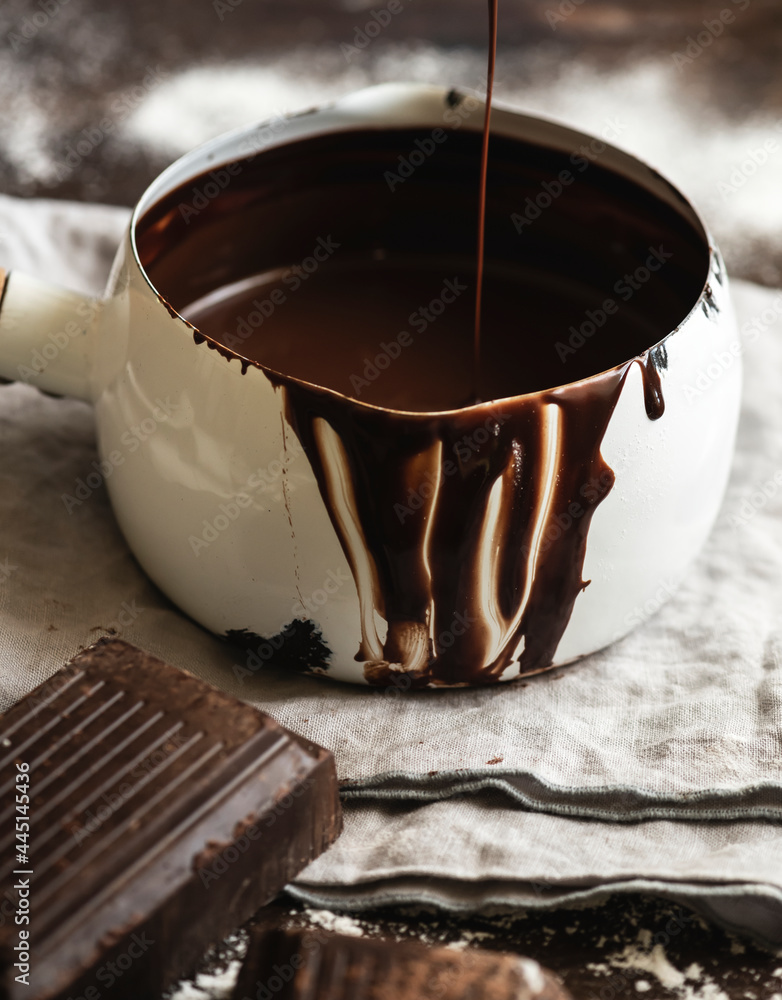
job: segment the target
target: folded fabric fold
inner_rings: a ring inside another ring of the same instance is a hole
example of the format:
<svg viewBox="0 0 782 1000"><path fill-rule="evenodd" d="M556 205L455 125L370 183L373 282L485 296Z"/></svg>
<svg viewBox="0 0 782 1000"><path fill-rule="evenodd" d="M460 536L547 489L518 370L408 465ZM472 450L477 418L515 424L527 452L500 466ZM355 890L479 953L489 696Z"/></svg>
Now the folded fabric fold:
<svg viewBox="0 0 782 1000"><path fill-rule="evenodd" d="M680 821L771 820L782 821L782 782L765 782L735 791L715 789L697 792L658 793L631 786L612 785L576 788L553 785L534 775L496 769L490 776L479 770L470 771L465 769L428 776L402 772L381 774L361 781L346 781L340 786L343 799L365 801L406 800L412 802L433 802L461 795L472 795L490 791L504 793L509 803L528 810L607 822L635 822L652 819L668 819Z"/></svg>
<svg viewBox="0 0 782 1000"><path fill-rule="evenodd" d="M659 821L611 825L520 810L493 792L414 807L404 802L366 804L348 801L345 811L345 832L329 852L307 868L288 891L312 905L359 911L387 904L421 903L460 913L504 909L534 909L595 903L616 892L641 892L678 900L728 927L750 933L767 944L782 945L782 825L760 822L686 823Z"/></svg>

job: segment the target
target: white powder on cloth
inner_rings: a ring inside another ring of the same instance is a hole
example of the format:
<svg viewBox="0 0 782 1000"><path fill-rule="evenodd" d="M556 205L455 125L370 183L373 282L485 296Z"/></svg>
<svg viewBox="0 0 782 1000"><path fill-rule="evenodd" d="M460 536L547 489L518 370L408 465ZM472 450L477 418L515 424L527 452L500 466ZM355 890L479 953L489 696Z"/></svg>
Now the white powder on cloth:
<svg viewBox="0 0 782 1000"><path fill-rule="evenodd" d="M96 125L105 113L96 113L94 121L84 121L81 97L65 101L63 94L68 84L84 85L87 92L95 79L110 79L113 63L122 56L122 36L110 11L92 11L86 16L81 4L62 0L50 5L28 3L23 0L5 0L0 6L0 36L5 44L0 49L0 90L6 97L0 117L0 149L23 183L54 184L58 179L58 148L77 135L84 125ZM30 44L42 46L45 54L34 57ZM107 92L106 99L109 105L113 95Z"/></svg>
<svg viewBox="0 0 782 1000"><path fill-rule="evenodd" d="M648 974L661 986L674 993L678 1000L731 1000L718 983L695 961L681 971L672 964L662 944L653 944L652 930L640 928L635 942L608 956L603 962L586 964L589 971L614 979L623 972ZM197 975L195 979L181 982L167 996L167 1000L229 1000L237 980L243 955L247 947L246 937L241 934L231 936L228 941L238 958L229 962L225 970ZM404 923L384 928L374 922L322 909L306 909L301 913L309 926L318 927L328 932L357 937L376 937L384 930L403 940L408 926ZM448 949L458 951L481 945L497 937L492 931L472 931L462 927L457 939L444 945ZM638 994L655 996L655 983L646 978L628 978L627 987L632 986ZM418 933L417 939L431 945L443 945L442 941L424 931ZM530 962L529 972L533 975L540 975L538 963ZM782 968L777 968L770 974L782 978ZM773 995L767 1000L782 1000L781 992ZM294 909L290 916L300 915Z"/></svg>
<svg viewBox="0 0 782 1000"><path fill-rule="evenodd" d="M728 996L712 978L706 974L698 963L692 963L683 972L676 968L669 959L662 944L651 945L652 935L650 930L639 930L637 942L627 946L620 952L608 956L605 962L587 964L589 970L613 977L618 970L647 973L655 977L661 986L673 992L681 1000L731 1000ZM647 979L638 979L634 985L637 992L646 993L654 988Z"/></svg>
<svg viewBox="0 0 782 1000"><path fill-rule="evenodd" d="M169 1000L229 1000L235 987L241 966L241 962L232 962L224 972L213 974L199 974L194 982L184 982L169 996Z"/></svg>
<svg viewBox="0 0 782 1000"><path fill-rule="evenodd" d="M165 994L167 1000L230 1000L236 985L243 960L247 952L248 940L246 932L240 931L229 936L225 942L236 957L227 962L224 969L219 968L214 971L198 973L194 979L181 981Z"/></svg>
<svg viewBox="0 0 782 1000"><path fill-rule="evenodd" d="M782 117L758 116L733 123L704 108L698 101L688 97L675 70L665 61L647 60L624 70L602 73L578 64L566 68L556 82L524 91L511 92L512 103L522 109L552 116L571 126L598 135L614 123L619 136L611 141L661 170L690 197L703 212L718 241L739 249L753 240L766 239L776 247L782 247L782 201L779 197L779 178L782 165Z"/></svg>
<svg viewBox="0 0 782 1000"><path fill-rule="evenodd" d="M650 952L640 950L636 945L629 945L621 952L610 956L606 963L588 963L587 967L594 971L607 973L616 969L625 969L650 973L655 976L664 987L672 990L684 985L686 977L670 963L661 945L655 945Z"/></svg>
<svg viewBox="0 0 782 1000"><path fill-rule="evenodd" d="M346 915L337 914L326 910L305 910L306 916L309 921L327 931L340 934L357 937L364 936L365 932L364 926L356 920Z"/></svg>
<svg viewBox="0 0 782 1000"><path fill-rule="evenodd" d="M250 122L274 118L333 98L353 88L340 80L329 83L315 76L294 73L282 62L278 67L210 66L188 69L171 77L158 87L127 121L125 135L129 140L143 144L153 151L176 156L220 133Z"/></svg>
<svg viewBox="0 0 782 1000"><path fill-rule="evenodd" d="M611 141L644 159L670 177L702 209L714 233L733 260L762 246L782 253L782 202L777 193L782 159L782 117L759 114L732 119L696 97L696 89L686 87L670 56L638 57L624 65L601 70L584 61L560 59L543 47L536 49L505 49L499 56L495 91L497 103L550 117L599 137L612 126ZM337 42L291 48L263 61L200 65L169 73L133 103L132 114L118 116L111 140L115 155L124 155L140 145L160 160L171 159L228 129L302 110L375 83L393 80L428 82L482 92L486 56L480 47L444 49L423 44L375 44L347 62ZM0 118L0 147L23 181L55 184L58 178L57 154L88 125L94 125L109 112L118 94L106 93L105 107L90 106L87 122L77 105L64 105L55 90L19 56L8 50L0 52L0 79L15 96ZM78 21L71 23L65 7L56 24L72 49L75 75L89 81L116 57L114 34ZM757 269L762 280L779 283L778 270L760 259ZM0 19L11 29L19 16L8 14Z"/></svg>
<svg viewBox="0 0 782 1000"><path fill-rule="evenodd" d="M687 93L669 59L638 60L628 67L601 71L580 63L549 64L539 55L505 53L499 61L496 101L520 110L544 115L598 136L610 130L612 141L660 169L701 207L717 239L737 253L758 239L782 251L782 200L777 196L782 156L782 118L759 115L736 122L709 110ZM125 139L172 156L233 127L320 104L361 87L386 80L414 80L479 90L485 62L478 50L449 51L420 45L388 47L348 65L335 46L295 50L263 66L241 63L189 68L158 85L123 126ZM534 82L520 76L519 63L529 75L531 62L541 70L531 75ZM768 281L774 281L776 272L769 268Z"/></svg>
<svg viewBox="0 0 782 1000"><path fill-rule="evenodd" d="M237 960L231 962L224 971L212 974L202 973L197 975L195 980L182 982L172 993L168 995L168 1000L229 1000L236 985L242 962Z"/></svg>

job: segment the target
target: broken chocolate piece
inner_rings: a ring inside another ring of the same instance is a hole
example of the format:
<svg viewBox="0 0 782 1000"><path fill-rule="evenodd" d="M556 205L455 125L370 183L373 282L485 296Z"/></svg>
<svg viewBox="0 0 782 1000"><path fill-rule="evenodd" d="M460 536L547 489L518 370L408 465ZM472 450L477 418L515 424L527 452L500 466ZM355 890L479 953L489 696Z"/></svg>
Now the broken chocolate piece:
<svg viewBox="0 0 782 1000"><path fill-rule="evenodd" d="M569 1000L569 994L554 976L533 960L514 955L476 949L454 950L442 947L431 948L416 942L398 942L333 934L314 928L279 930L260 923L253 931L247 955L231 1000L344 1000L499 1000Z"/></svg>
<svg viewBox="0 0 782 1000"><path fill-rule="evenodd" d="M122 641L104 640L86 650L0 718L0 780L5 794L0 819L0 898L4 920L0 921L0 995L11 1000L50 1000L71 996L156 997L172 982L193 970L207 948L245 921L335 839L342 827L334 760L330 753L285 730L265 714Z"/></svg>

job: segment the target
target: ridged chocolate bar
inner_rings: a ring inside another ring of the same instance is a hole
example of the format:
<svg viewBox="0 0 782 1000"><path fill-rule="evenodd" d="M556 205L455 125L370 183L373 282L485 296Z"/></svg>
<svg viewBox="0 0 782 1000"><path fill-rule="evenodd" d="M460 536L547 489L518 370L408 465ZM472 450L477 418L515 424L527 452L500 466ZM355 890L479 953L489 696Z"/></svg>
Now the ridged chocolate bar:
<svg viewBox="0 0 782 1000"><path fill-rule="evenodd" d="M332 754L285 730L263 713L126 643L114 640L95 644L12 708L0 721L0 783L3 793L0 815L0 995L13 1000L49 1000L68 997L155 998L174 980L192 971L209 945L223 938L264 904L338 836L342 820Z"/></svg>
<svg viewBox="0 0 782 1000"><path fill-rule="evenodd" d="M248 952L231 1000L401 1000L569 1000L569 994L554 976L533 960L509 954L475 949L455 950L441 947L433 948L414 942L399 942L327 933L317 928L280 930L261 924L253 929Z"/></svg>

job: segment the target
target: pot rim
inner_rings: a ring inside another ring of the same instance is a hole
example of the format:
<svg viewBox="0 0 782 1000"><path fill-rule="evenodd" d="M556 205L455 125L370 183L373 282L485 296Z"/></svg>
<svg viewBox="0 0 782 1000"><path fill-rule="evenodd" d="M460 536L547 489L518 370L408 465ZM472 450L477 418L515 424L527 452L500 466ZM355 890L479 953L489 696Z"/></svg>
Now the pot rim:
<svg viewBox="0 0 782 1000"><path fill-rule="evenodd" d="M368 403L333 389L283 373L228 348L204 334L172 307L153 283L140 260L135 234L140 217L157 201L182 182L183 175L194 178L209 168L216 170L251 153L225 155L225 151L279 119L287 123L278 140L264 143L254 156L304 137L378 127L442 125L442 107L456 107L468 97L478 102L473 112L480 125L464 120L464 129L481 132L485 102L467 91L429 84L398 82L371 86L309 109L245 125L223 133L186 152L162 171L147 187L132 210L129 226L129 240L134 264L155 296L190 337L196 332L230 361L234 357L246 367L255 367L284 382L289 381L303 387L339 398L354 406L407 418L447 418L473 411L478 415L508 400L529 399L584 386L609 377L619 377L635 362L643 364L663 352L668 341L693 318L712 294L710 276L726 274L721 255L704 219L689 199L661 173L637 157L600 138L606 148L600 158L609 161L605 167L619 173L686 215L708 249L708 260L703 285L691 308L673 329L643 351L607 369L551 387L442 410L414 411ZM574 142L589 142L597 138L548 117L523 113L493 100L492 105L491 133L571 152Z"/></svg>

